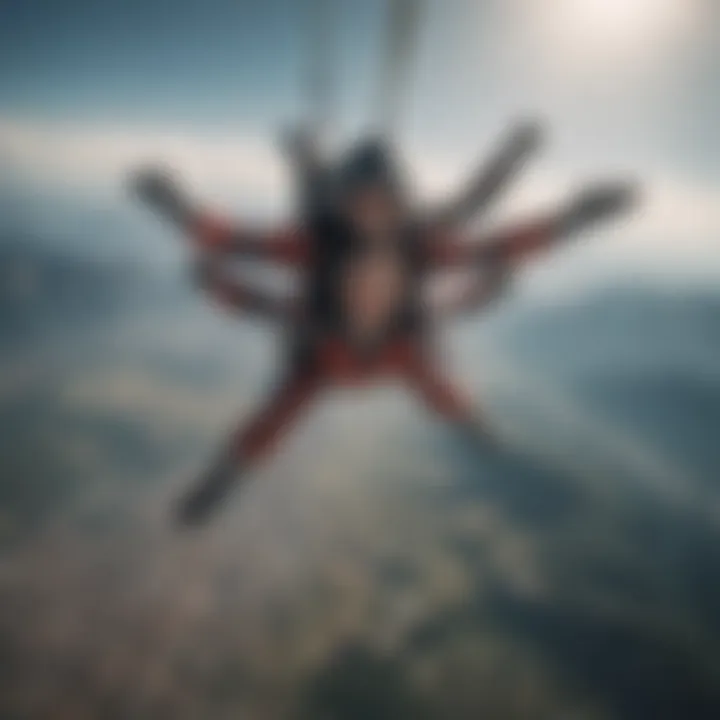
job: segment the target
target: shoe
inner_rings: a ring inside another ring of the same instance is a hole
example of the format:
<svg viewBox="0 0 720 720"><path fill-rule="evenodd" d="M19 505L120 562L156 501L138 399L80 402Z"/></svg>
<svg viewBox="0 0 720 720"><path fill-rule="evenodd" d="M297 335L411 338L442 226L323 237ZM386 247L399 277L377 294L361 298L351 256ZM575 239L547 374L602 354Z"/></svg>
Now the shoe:
<svg viewBox="0 0 720 720"><path fill-rule="evenodd" d="M176 509L176 518L180 525L187 526L198 525L207 520L210 515L225 498L232 487L238 479L239 472L235 463L223 460L212 469L180 499Z"/></svg>

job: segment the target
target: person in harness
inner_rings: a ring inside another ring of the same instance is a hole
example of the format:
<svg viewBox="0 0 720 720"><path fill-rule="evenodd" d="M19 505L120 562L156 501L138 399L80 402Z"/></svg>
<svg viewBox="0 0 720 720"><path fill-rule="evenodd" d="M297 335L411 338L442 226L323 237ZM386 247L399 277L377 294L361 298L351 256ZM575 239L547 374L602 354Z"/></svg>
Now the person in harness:
<svg viewBox="0 0 720 720"><path fill-rule="evenodd" d="M136 194L188 234L198 254L199 278L204 288L225 307L286 325L292 338L281 378L259 409L233 432L208 470L181 499L177 509L179 521L190 525L205 520L236 484L270 453L285 433L304 413L318 394L333 387L362 384L390 377L405 383L432 409L488 447L496 442L481 414L464 394L457 390L438 362L433 341L433 326L455 314L481 309L502 292L513 269L537 253L557 245L590 225L624 211L634 200L634 189L625 183L596 186L580 193L561 209L473 240L457 227L471 210L495 192L515 166L496 162L502 172L484 173L490 181L475 183L459 201L424 215L413 210L392 154L381 141L360 142L333 171L319 164L310 154L299 159L298 167L305 197L298 226L266 230L231 223L198 210L169 175L152 170L139 173L132 182ZM297 295L281 297L249 286L228 275L227 261L237 257L258 259L297 270L300 281ZM470 286L440 305L426 303L427 285L440 270L467 268L477 275Z"/></svg>

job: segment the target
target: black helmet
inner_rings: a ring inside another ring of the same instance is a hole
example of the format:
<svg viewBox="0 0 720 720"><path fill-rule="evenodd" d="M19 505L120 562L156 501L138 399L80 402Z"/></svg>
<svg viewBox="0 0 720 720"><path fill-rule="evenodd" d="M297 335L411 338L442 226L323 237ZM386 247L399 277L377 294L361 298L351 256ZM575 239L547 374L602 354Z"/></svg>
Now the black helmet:
<svg viewBox="0 0 720 720"><path fill-rule="evenodd" d="M338 174L338 184L343 196L347 195L369 186L381 186L396 195L401 195L401 186L400 175L389 148L381 139L369 139L359 143L351 149L339 163Z"/></svg>

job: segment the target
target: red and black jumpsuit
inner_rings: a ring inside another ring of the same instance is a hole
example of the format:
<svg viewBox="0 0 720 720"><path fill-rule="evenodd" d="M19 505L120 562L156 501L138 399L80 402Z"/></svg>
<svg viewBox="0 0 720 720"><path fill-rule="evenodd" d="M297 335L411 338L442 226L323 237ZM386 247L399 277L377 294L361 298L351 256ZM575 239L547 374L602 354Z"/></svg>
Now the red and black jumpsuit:
<svg viewBox="0 0 720 720"><path fill-rule="evenodd" d="M409 303L383 340L369 352L361 352L346 340L333 283L339 277L338 262L342 262L343 244L334 228L322 228L322 237L315 236L308 230L294 228L265 233L247 231L205 215L193 224L191 235L205 256L204 286L222 305L289 324L297 334L285 373L268 400L250 420L243 422L231 437L228 452L242 465L255 462L272 449L286 429L297 419L321 390L335 386L359 385L383 377L394 377L408 384L433 409L457 424L478 420L468 400L446 379L434 358L428 336L428 317L418 293L422 281L435 271L487 263L511 265L555 241L562 233L558 218L547 218L509 229L484 239L481 245L464 240L448 232L414 230L405 255L413 281ZM224 260L230 256L258 259L298 270L308 284L297 299L281 299L253 289L223 275ZM457 300L452 309L459 310L488 301L485 291L473 289Z"/></svg>

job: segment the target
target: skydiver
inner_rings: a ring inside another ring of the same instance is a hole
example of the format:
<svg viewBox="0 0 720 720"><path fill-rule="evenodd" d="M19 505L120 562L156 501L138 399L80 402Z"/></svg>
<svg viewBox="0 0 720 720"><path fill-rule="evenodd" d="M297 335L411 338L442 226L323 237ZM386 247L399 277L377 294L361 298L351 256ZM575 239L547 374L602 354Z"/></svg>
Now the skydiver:
<svg viewBox="0 0 720 720"><path fill-rule="evenodd" d="M558 212L495 233L471 243L452 227L453 213L440 214L434 222L409 222L408 200L393 161L379 144L366 144L353 151L335 182L340 204L318 224L268 231L235 226L196 210L170 178L151 173L138 177L136 191L189 234L205 260L204 280L209 290L225 304L302 328L302 342L295 343L284 374L267 403L232 436L204 477L182 498L178 510L183 523L201 522L237 481L274 447L285 429L300 416L320 390L332 385L353 384L388 375L404 379L433 409L482 440L489 440L487 427L468 400L449 383L434 360L429 335L429 313L423 302L423 287L431 272L450 267L492 268L490 277L503 278L527 257L558 243L591 223L621 211L632 201L632 188L625 185L600 186L580 194ZM299 269L306 278L313 277L297 298L275 298L228 279L223 273L224 259L230 256L255 257ZM491 296L476 291L457 306L480 305Z"/></svg>

